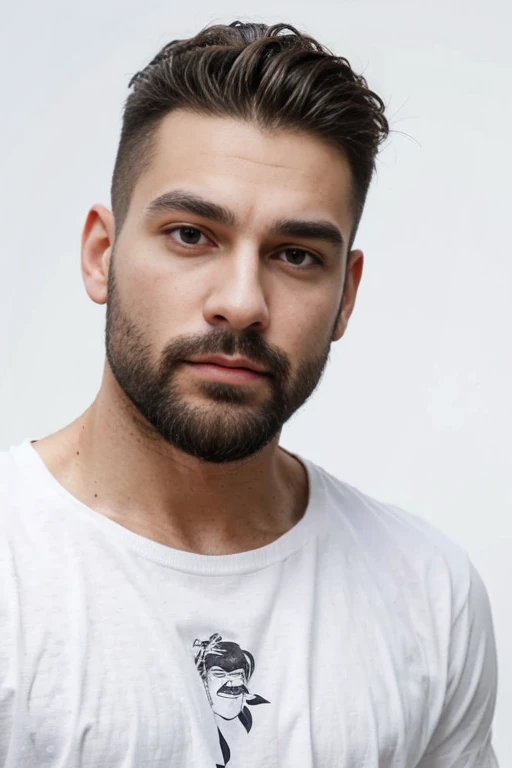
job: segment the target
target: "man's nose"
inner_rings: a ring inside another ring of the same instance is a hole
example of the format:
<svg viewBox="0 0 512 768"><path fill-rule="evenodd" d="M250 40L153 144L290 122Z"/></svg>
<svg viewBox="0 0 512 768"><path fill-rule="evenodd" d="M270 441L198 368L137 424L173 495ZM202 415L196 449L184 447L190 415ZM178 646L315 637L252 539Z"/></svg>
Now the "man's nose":
<svg viewBox="0 0 512 768"><path fill-rule="evenodd" d="M245 248L229 254L222 258L217 265L212 287L205 302L203 313L206 320L211 326L226 325L240 331L249 328L262 331L267 328L270 320L268 304L263 284L263 270L258 253L252 248Z"/></svg>

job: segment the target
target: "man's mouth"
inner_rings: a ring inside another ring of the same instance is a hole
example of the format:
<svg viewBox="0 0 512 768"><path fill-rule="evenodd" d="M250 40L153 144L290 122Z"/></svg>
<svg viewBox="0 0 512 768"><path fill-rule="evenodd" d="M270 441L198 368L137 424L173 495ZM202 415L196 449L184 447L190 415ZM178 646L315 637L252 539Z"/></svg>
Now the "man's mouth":
<svg viewBox="0 0 512 768"><path fill-rule="evenodd" d="M225 684L221 687L217 693L218 696L226 698L236 698L245 693L246 694L248 693L248 689L244 685L240 686L229 686Z"/></svg>
<svg viewBox="0 0 512 768"><path fill-rule="evenodd" d="M218 363L208 361L204 362L188 361L183 361L183 364L197 376L206 379L226 384L240 385L250 385L259 383L268 378L268 374L254 369L241 366L239 367L229 366Z"/></svg>

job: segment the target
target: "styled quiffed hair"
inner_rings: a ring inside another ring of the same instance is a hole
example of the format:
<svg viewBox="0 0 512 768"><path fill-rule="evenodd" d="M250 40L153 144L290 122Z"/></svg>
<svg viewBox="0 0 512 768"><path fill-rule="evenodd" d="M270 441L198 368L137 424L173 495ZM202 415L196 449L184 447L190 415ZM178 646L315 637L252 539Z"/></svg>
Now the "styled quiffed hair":
<svg viewBox="0 0 512 768"><path fill-rule="evenodd" d="M354 223L352 241L358 225L374 169L379 146L390 132L382 99L369 89L363 76L355 74L347 60L335 55L314 39L285 24L268 25L235 21L229 25L216 25L204 29L193 38L173 41L166 45L148 65L131 79L129 86L132 90L126 101L121 135L113 175L111 193L116 229L120 231L128 210L132 192L139 176L150 164L159 122L169 112L180 108L211 116L229 117L252 122L269 131L290 130L307 132L338 148L348 160L352 172L353 186L352 192Z"/></svg>

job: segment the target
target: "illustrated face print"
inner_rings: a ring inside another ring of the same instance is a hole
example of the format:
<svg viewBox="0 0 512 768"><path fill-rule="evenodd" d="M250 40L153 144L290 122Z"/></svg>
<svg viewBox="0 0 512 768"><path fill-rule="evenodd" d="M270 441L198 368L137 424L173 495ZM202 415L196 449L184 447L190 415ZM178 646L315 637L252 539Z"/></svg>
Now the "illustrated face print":
<svg viewBox="0 0 512 768"><path fill-rule="evenodd" d="M206 639L196 638L192 644L195 666L201 677L211 708L217 719L219 742L223 760L222 767L218 763L216 768L225 768L230 761L231 749L222 731L222 724L219 720L231 721L238 719L248 735L252 729L254 720L250 709L270 702L258 694L249 691L249 686L255 667L255 660L251 652L243 648L236 642L224 640L219 633L215 632Z"/></svg>
<svg viewBox="0 0 512 768"><path fill-rule="evenodd" d="M248 690L246 686L245 672L242 668L236 669L228 672L219 666L212 666L208 671L206 681L211 700L213 712L226 720L231 720L237 717L243 708Z"/></svg>

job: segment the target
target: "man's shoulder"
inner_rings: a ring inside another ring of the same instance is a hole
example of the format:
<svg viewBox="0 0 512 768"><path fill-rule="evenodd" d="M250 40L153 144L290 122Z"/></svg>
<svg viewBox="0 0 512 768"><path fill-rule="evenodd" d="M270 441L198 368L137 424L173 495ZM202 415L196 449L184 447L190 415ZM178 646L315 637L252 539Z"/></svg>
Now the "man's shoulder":
<svg viewBox="0 0 512 768"><path fill-rule="evenodd" d="M464 593L470 585L472 566L468 555L464 548L429 521L412 512L388 502L381 501L311 462L307 462L317 475L317 480L323 487L329 535L339 539L348 540L381 570L396 570L409 574L411 578L432 579L434 573L444 573L452 583L457 583Z"/></svg>
<svg viewBox="0 0 512 768"><path fill-rule="evenodd" d="M37 470L37 457L31 455L32 450L28 439L17 443L13 443L7 448L0 450L0 530L4 536L18 532L31 524L45 504L45 489L41 485Z"/></svg>
<svg viewBox="0 0 512 768"><path fill-rule="evenodd" d="M4 585L9 582L9 578L12 574L14 555L18 542L24 540L24 533L26 528L23 511L24 509L23 498L28 482L19 470L14 457L16 446L0 450L0 580Z"/></svg>
<svg viewBox="0 0 512 768"><path fill-rule="evenodd" d="M3 538L8 537L20 516L20 509L23 505L23 500L30 485L29 477L24 477L16 460L16 453L19 449L19 445L14 445L8 448L0 450L0 534Z"/></svg>
<svg viewBox="0 0 512 768"><path fill-rule="evenodd" d="M14 492L17 485L19 486L21 478L13 457L14 452L19 446L14 446L7 449L0 450L0 509L4 502Z"/></svg>

